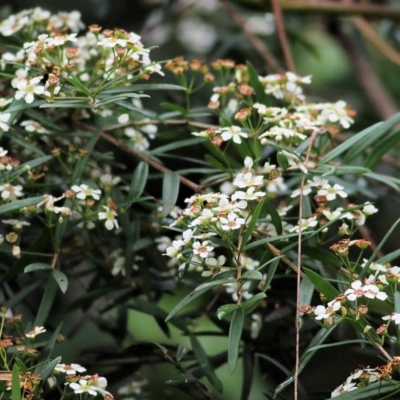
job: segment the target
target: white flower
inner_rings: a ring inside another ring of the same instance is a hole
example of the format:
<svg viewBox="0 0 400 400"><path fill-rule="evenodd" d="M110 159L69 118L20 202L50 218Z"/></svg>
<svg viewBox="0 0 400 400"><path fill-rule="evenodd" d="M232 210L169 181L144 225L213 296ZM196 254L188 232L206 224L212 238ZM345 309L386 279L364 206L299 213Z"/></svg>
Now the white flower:
<svg viewBox="0 0 400 400"><path fill-rule="evenodd" d="M247 133L243 132L239 126L232 126L230 127L226 127L221 129L222 133L221 136L224 141L227 141L231 139L236 143L239 144L241 143L241 137L245 138L249 137Z"/></svg>
<svg viewBox="0 0 400 400"><path fill-rule="evenodd" d="M108 207L107 206L103 206L103 208L107 211L103 212L99 212L98 215L98 219L101 220L106 219L105 226L108 230L112 230L114 227L117 228L119 227L118 222L116 218L117 214L116 211L112 210Z"/></svg>
<svg viewBox="0 0 400 400"><path fill-rule="evenodd" d="M339 122L345 129L349 128L354 121L348 114L346 107L346 103L342 100L333 104L329 103L316 105L316 108L321 110L321 114L318 118L322 123L333 122Z"/></svg>
<svg viewBox="0 0 400 400"><path fill-rule="evenodd" d="M331 398L335 397L340 395L357 389L356 383L347 382L347 383L341 385L334 390L331 394Z"/></svg>
<svg viewBox="0 0 400 400"><path fill-rule="evenodd" d="M80 379L78 384L77 382L69 383L69 386L73 389L75 394L84 393L88 393L95 396L98 394L97 391L97 387L89 384L89 381L86 379Z"/></svg>
<svg viewBox="0 0 400 400"><path fill-rule="evenodd" d="M55 368L54 367L54 371L65 373L68 375L77 375L82 372L86 372L86 368L85 368L80 365L75 363L70 363L72 364L57 364Z"/></svg>
<svg viewBox="0 0 400 400"><path fill-rule="evenodd" d="M11 114L9 113L4 113L0 112L0 130L7 131L9 130L9 125L8 125L5 123L9 121Z"/></svg>
<svg viewBox="0 0 400 400"><path fill-rule="evenodd" d="M302 219L301 224L301 229L302 231L309 228L309 227L313 227L317 225L318 223L318 222L315 216L307 219ZM300 228L298 227L300 226L296 226L292 228L289 230L292 232L298 232Z"/></svg>
<svg viewBox="0 0 400 400"><path fill-rule="evenodd" d="M349 195L347 193L343 191L344 188L338 184L334 184L334 186L326 185L325 184L323 188L319 190L318 191L318 195L323 196L325 196L328 201L331 201L335 199L337 194L338 195L343 198L345 198Z"/></svg>
<svg viewBox="0 0 400 400"><path fill-rule="evenodd" d="M376 298L383 301L388 297L387 293L380 291L378 287L377 286L372 284L368 284L363 287L365 297L373 299Z"/></svg>
<svg viewBox="0 0 400 400"><path fill-rule="evenodd" d="M32 330L27 333L26 332L26 337L30 338L34 338L38 335L47 331L46 330L43 326L37 326Z"/></svg>
<svg viewBox="0 0 400 400"><path fill-rule="evenodd" d="M100 181L105 188L110 187L117 185L120 181L121 179L118 177L111 177L113 176L109 174L105 174L100 177Z"/></svg>
<svg viewBox="0 0 400 400"><path fill-rule="evenodd" d="M77 192L76 197L82 200L85 200L88 196L94 198L92 199L99 200L100 198L101 190L97 189L94 189L85 184L80 184L82 185L75 185L71 188L76 194Z"/></svg>
<svg viewBox="0 0 400 400"><path fill-rule="evenodd" d="M131 127L124 129L125 136L126 135L131 138L134 144L134 148L140 151L146 150L150 146L149 142L145 136L140 132Z"/></svg>
<svg viewBox="0 0 400 400"><path fill-rule="evenodd" d="M220 217L220 221L222 224L221 228L224 230L233 230L241 228L241 226L245 224L245 220L244 218L240 218L234 213L232 212L227 215L227 218L224 217Z"/></svg>
<svg viewBox="0 0 400 400"><path fill-rule="evenodd" d="M201 243L198 241L197 241L193 243L193 254L197 254L202 258L207 258L209 254L214 248L215 247L209 246L210 241L204 241Z"/></svg>
<svg viewBox="0 0 400 400"><path fill-rule="evenodd" d="M183 240L174 240L172 243L172 245L166 248L166 255L168 255L170 257L174 257L179 258L180 252L181 249L184 244Z"/></svg>
<svg viewBox="0 0 400 400"><path fill-rule="evenodd" d="M44 133L48 133L50 132L46 129L39 123L35 121L31 120L24 120L20 125L25 128L26 131L31 132Z"/></svg>
<svg viewBox="0 0 400 400"><path fill-rule="evenodd" d="M14 186L10 184L6 183L2 185L0 185L1 198L5 200L11 200L13 201L17 199L17 197L22 197L23 195L22 189L23 189L21 185L18 185Z"/></svg>
<svg viewBox="0 0 400 400"><path fill-rule="evenodd" d="M18 100L23 98L28 104L33 102L35 94L39 95L43 95L45 90L44 86L38 86L39 82L41 81L43 77L36 77L29 80L24 79L19 81L16 86L17 90L14 97Z"/></svg>
<svg viewBox="0 0 400 400"><path fill-rule="evenodd" d="M362 282L359 280L357 280L351 283L351 288L347 289L344 294L347 298L348 300L353 301L360 297L364 296L364 291L362 286Z"/></svg>
<svg viewBox="0 0 400 400"><path fill-rule="evenodd" d="M388 321L386 320L391 320L395 322L395 324L400 324L400 313L396 312L393 312L392 314L382 317L383 320Z"/></svg>
<svg viewBox="0 0 400 400"><path fill-rule="evenodd" d="M125 113L123 114L121 114L118 118L118 122L121 124L127 124L125 123L129 122L129 114Z"/></svg>
<svg viewBox="0 0 400 400"><path fill-rule="evenodd" d="M377 212L378 212L378 210L374 205L370 203L365 203L367 204L363 207L362 212L367 216L369 216Z"/></svg>
<svg viewBox="0 0 400 400"><path fill-rule="evenodd" d="M219 259L213 258L206 258L205 263L210 270L211 271L203 271L201 276L205 277L214 276L218 274L229 270L229 268L227 267L223 267L226 261L226 257L222 255L217 258Z"/></svg>
<svg viewBox="0 0 400 400"><path fill-rule="evenodd" d="M255 200L266 195L266 193L261 191L255 192L256 188L252 186L248 188L246 192L241 191L237 191L231 196L232 200L242 199L251 200Z"/></svg>

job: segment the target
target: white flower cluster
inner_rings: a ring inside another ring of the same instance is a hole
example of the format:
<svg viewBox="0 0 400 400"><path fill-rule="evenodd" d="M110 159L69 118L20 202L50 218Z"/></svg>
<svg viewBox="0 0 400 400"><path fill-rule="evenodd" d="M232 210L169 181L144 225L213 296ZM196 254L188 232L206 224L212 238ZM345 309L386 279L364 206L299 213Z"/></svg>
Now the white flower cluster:
<svg viewBox="0 0 400 400"><path fill-rule="evenodd" d="M347 378L345 382L335 389L331 394L331 398L336 397L341 395L355 390L359 387L368 385L379 380L379 372L373 369L369 368L359 368Z"/></svg>

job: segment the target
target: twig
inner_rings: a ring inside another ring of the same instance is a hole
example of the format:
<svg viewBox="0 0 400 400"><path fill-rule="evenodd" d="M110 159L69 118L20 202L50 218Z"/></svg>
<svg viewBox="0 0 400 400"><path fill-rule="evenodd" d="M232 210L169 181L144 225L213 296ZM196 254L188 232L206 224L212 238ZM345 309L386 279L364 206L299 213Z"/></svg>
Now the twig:
<svg viewBox="0 0 400 400"><path fill-rule="evenodd" d="M270 243L266 243L267 245L274 255L278 257L295 272L301 276L302 277L304 277L305 276L303 272L300 270L299 270L297 266L293 263L284 255L282 255L282 254L279 249L278 249Z"/></svg>
<svg viewBox="0 0 400 400"><path fill-rule="evenodd" d="M297 280L296 289L297 293L296 300L296 318L295 325L296 329L295 360L294 387L294 400L298 400L298 380L300 360L300 306L301 308L300 300L301 270L302 239L302 229L303 207L303 200L304 196L303 191L305 183L306 176L303 172L303 174L300 186L299 207L299 216L298 223L299 227L298 238L298 249L297 272ZM314 130L310 138L310 140L306 155L304 164L307 165L311 152L313 144L320 130Z"/></svg>
<svg viewBox="0 0 400 400"><path fill-rule="evenodd" d="M351 61L354 67L355 73L367 97L370 101L374 108L381 118L386 119L395 114L398 110L398 108L393 100L381 84L365 58L360 53L358 48L355 44L353 38L340 29L338 31L338 37L343 47Z"/></svg>
<svg viewBox="0 0 400 400"><path fill-rule="evenodd" d="M278 62L273 55L266 50L265 46L262 41L247 28L245 20L241 16L231 5L228 0L220 0L222 5L236 23L241 29L246 36L249 41L264 59L271 70L277 73L282 73L283 71Z"/></svg>
<svg viewBox="0 0 400 400"><path fill-rule="evenodd" d="M393 361L393 359L379 343L374 343L374 344L378 349L385 357L388 361Z"/></svg>
<svg viewBox="0 0 400 400"><path fill-rule="evenodd" d="M117 139L108 134L104 132L101 132L100 135L101 138L111 143L115 146L123 151L132 155L136 158L147 163L159 171L164 173L172 171L161 164L152 158L125 145ZM178 176L181 183L190 188L195 192L201 192L202 189L200 185L197 184L182 176Z"/></svg>
<svg viewBox="0 0 400 400"><path fill-rule="evenodd" d="M321 2L298 0L280 0L279 2L282 10L287 11L293 11L297 13L306 13L308 14L313 12L317 13L332 14L345 16L356 15L361 15L374 18L379 18L400 19L400 10L397 8L372 4L352 3L345 5L338 2Z"/></svg>
<svg viewBox="0 0 400 400"><path fill-rule="evenodd" d="M375 31L366 19L361 17L356 17L352 19L352 20L355 25L369 42L373 46L384 56L395 64L400 66L400 54L391 46L379 37Z"/></svg>
<svg viewBox="0 0 400 400"><path fill-rule="evenodd" d="M100 132L100 137L105 140L112 144L118 148L140 160L145 162L150 165L157 170L164 173L172 171L155 160L145 154L138 151L123 144L122 142L108 134L105 130ZM197 193L202 191L201 185L199 185L182 176L178 176L181 183L190 188ZM79 126L88 131L94 132L97 129L80 121L74 121L75 124Z"/></svg>
<svg viewBox="0 0 400 400"><path fill-rule="evenodd" d="M277 29L279 39L283 54L286 66L288 70L294 72L295 70L293 60L291 56L289 43L286 35L282 12L279 2L279 0L271 0L272 7Z"/></svg>

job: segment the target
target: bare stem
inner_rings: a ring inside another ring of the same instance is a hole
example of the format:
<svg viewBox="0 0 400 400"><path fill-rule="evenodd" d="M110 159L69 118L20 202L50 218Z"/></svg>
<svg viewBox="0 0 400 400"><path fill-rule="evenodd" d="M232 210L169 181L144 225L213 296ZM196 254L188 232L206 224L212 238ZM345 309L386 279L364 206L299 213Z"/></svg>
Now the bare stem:
<svg viewBox="0 0 400 400"><path fill-rule="evenodd" d="M278 73L282 73L283 71L278 62L272 54L268 52L263 42L247 28L245 20L241 16L231 5L228 0L220 0L221 4L230 15L235 22L241 29L249 41L258 52L263 58L271 70Z"/></svg>
<svg viewBox="0 0 400 400"><path fill-rule="evenodd" d="M286 66L288 70L294 72L295 70L293 60L291 56L290 48L286 34L284 22L281 8L279 0L271 0L272 7L275 18L278 34Z"/></svg>

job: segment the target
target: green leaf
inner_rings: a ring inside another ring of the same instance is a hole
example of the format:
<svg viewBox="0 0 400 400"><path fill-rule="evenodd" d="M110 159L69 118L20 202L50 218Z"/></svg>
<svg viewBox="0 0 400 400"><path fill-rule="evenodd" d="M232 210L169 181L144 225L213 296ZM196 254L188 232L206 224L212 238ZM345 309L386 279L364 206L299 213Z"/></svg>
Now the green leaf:
<svg viewBox="0 0 400 400"><path fill-rule="evenodd" d="M227 315L235 311L238 307L238 305L236 304L226 304L220 307L219 307L216 314L217 314L218 319L222 319Z"/></svg>
<svg viewBox="0 0 400 400"><path fill-rule="evenodd" d="M265 200L264 204L264 208L267 210L267 214L271 217L272 224L273 224L276 230L278 235L282 235L282 225L281 218L278 213L276 209L270 201Z"/></svg>
<svg viewBox="0 0 400 400"><path fill-rule="evenodd" d="M286 155L279 151L276 156L277 157L277 161L280 167L284 170L285 170L290 166L289 163L288 159Z"/></svg>
<svg viewBox="0 0 400 400"><path fill-rule="evenodd" d="M308 348L309 349L318 345L322 343L339 324L336 324L327 329L323 328L314 336L306 350L303 354L300 359L299 368L299 374L303 370L313 356L315 354L316 350L308 352ZM278 385L274 393L275 397L276 396L293 383L294 379L293 372L285 381Z"/></svg>
<svg viewBox="0 0 400 400"><path fill-rule="evenodd" d="M256 270L251 270L243 273L241 278L244 280L258 280L258 281L262 280L263 276L261 272Z"/></svg>
<svg viewBox="0 0 400 400"><path fill-rule="evenodd" d="M334 299L334 298L340 294L339 291L324 278L322 277L317 273L309 269L305 268L304 267L304 272L306 276L307 276L317 289L319 291L325 296L326 296L329 301Z"/></svg>
<svg viewBox="0 0 400 400"><path fill-rule="evenodd" d="M19 373L20 373L19 369L17 364L14 364L12 372L12 389L11 387L12 400L21 400L21 396L20 379Z"/></svg>
<svg viewBox="0 0 400 400"><path fill-rule="evenodd" d="M252 64L248 61L246 63L249 76L250 83L255 92L257 102L267 105L270 103L270 99L266 94L264 88L264 87L260 81L259 76L256 70Z"/></svg>
<svg viewBox="0 0 400 400"><path fill-rule="evenodd" d="M309 279L306 274L302 279L300 286L300 306L307 305L311 303L312 296L314 292L314 286L310 279Z"/></svg>
<svg viewBox="0 0 400 400"><path fill-rule="evenodd" d="M191 146L200 143L204 142L206 140L205 139L201 137L199 138L192 138L179 141L175 141L166 145L161 146L150 151L149 154L150 156L159 155L167 152L171 150L174 150L179 148Z"/></svg>
<svg viewBox="0 0 400 400"><path fill-rule="evenodd" d="M395 312L400 313L400 292L396 291L394 295L394 308Z"/></svg>
<svg viewBox="0 0 400 400"><path fill-rule="evenodd" d="M219 280L214 280L207 282L204 283L198 286L195 290L196 291L200 291L206 288L209 289L215 286L217 286L230 283L235 283L236 281L237 280L227 279L217 279Z"/></svg>
<svg viewBox="0 0 400 400"><path fill-rule="evenodd" d="M261 300L267 297L268 296L264 293L257 293L257 294L253 296L249 299L243 302L242 305L242 309L246 311L246 315L247 314L247 310L251 309L255 309L253 307L258 305Z"/></svg>
<svg viewBox="0 0 400 400"><path fill-rule="evenodd" d="M392 134L388 137L387 137L378 144L376 144L371 152L369 153L364 162L364 166L368 168L373 168L382 157L387 153L394 149L400 141L400 129Z"/></svg>
<svg viewBox="0 0 400 400"><path fill-rule="evenodd" d="M201 369L211 384L218 392L222 393L223 387L221 382L216 375L214 371L213 367L204 350L197 338L191 333L190 339L193 352L198 362Z"/></svg>
<svg viewBox="0 0 400 400"><path fill-rule="evenodd" d="M149 170L149 165L145 162L140 162L135 169L132 175L131 183L128 198L128 203L140 197L144 190L147 182Z"/></svg>
<svg viewBox="0 0 400 400"><path fill-rule="evenodd" d="M51 361L49 364L41 366L37 371L34 372L40 374L43 381L46 381L47 379L52 373L56 365L60 363L61 359L61 356L59 356Z"/></svg>
<svg viewBox="0 0 400 400"><path fill-rule="evenodd" d="M57 283L61 291L65 294L66 291L68 287L68 279L66 275L64 273L57 269L53 269L52 274L52 275L54 279Z"/></svg>
<svg viewBox="0 0 400 400"><path fill-rule="evenodd" d="M243 353L242 357L243 361L243 381L241 395L240 400L248 400L250 395L253 377L254 371L254 356L252 346L243 345Z"/></svg>
<svg viewBox="0 0 400 400"><path fill-rule="evenodd" d="M371 264L376 258L380 251L383 246L389 238L397 226L400 222L400 218L396 220L396 221L391 227L374 251L372 255L370 257L367 262L364 266L358 278L359 279L361 280L366 277L369 272L369 268Z"/></svg>
<svg viewBox="0 0 400 400"><path fill-rule="evenodd" d="M29 199L16 200L6 204L0 206L0 215L2 215L10 213L14 211L18 211L26 207L28 207L37 204L42 201L43 201L44 197L42 196L36 196L38 197L28 198Z"/></svg>
<svg viewBox="0 0 400 400"><path fill-rule="evenodd" d="M253 212L252 215L250 222L247 225L246 229L244 233L242 242L241 247L241 252L245 248L248 241L257 222L263 206L264 204L264 199L257 204L257 206Z"/></svg>
<svg viewBox="0 0 400 400"><path fill-rule="evenodd" d="M89 99L93 99L94 96L93 95L79 80L73 77L66 77L65 80L71 84L81 92L87 96L88 96Z"/></svg>
<svg viewBox="0 0 400 400"><path fill-rule="evenodd" d="M398 382L390 381L383 381L379 382L375 382L369 385L347 393L334 397L338 400L363 400L375 398L377 399L385 399L381 396L384 394L389 394L393 395L400 391L400 387ZM386 395L385 398L390 399ZM391 395L390 398L393 398Z"/></svg>
<svg viewBox="0 0 400 400"><path fill-rule="evenodd" d="M18 366L19 370L23 373L27 372L29 371L28 367L24 364L22 360L16 357L15 360L15 361Z"/></svg>
<svg viewBox="0 0 400 400"><path fill-rule="evenodd" d="M360 343L369 345L373 346L373 345L370 341L361 339L357 339L353 340L347 340L333 343L322 345L318 345L311 348L308 348L307 351L315 351L324 348L335 347L350 344Z"/></svg>
<svg viewBox="0 0 400 400"><path fill-rule="evenodd" d="M24 272L27 273L34 271L41 270L50 270L52 269L51 265L43 263L34 263L25 267Z"/></svg>
<svg viewBox="0 0 400 400"><path fill-rule="evenodd" d="M162 193L163 208L162 212L162 216L165 217L171 212L176 203L178 197L179 191L180 182L178 173L170 171L164 173Z"/></svg>
<svg viewBox="0 0 400 400"><path fill-rule="evenodd" d="M93 108L92 104L88 101L80 100L64 100L58 101L58 100L55 102L42 104L39 108L73 108L77 109L84 108Z"/></svg>
<svg viewBox="0 0 400 400"><path fill-rule="evenodd" d="M400 113L397 113L386 121L382 123L375 124L358 133L339 145L322 158L321 164L325 164L333 160L347 151L351 149L342 162L347 163L355 158L362 153L375 142L381 139L382 136L386 135L388 131L400 121Z"/></svg>
<svg viewBox="0 0 400 400"><path fill-rule="evenodd" d="M239 356L239 350L244 320L244 310L241 308L239 308L234 311L230 326L229 334L228 351L228 364L230 373L233 374L236 369Z"/></svg>
<svg viewBox="0 0 400 400"><path fill-rule="evenodd" d="M221 171L227 171L227 168L220 162L215 158L208 154L205 155L205 160L211 165L217 169Z"/></svg>
<svg viewBox="0 0 400 400"><path fill-rule="evenodd" d="M55 345L59 334L61 330L63 323L62 321L61 323L59 323L57 327L52 334L50 341L47 344L41 354L42 359L49 359L51 356Z"/></svg>
<svg viewBox="0 0 400 400"><path fill-rule="evenodd" d="M331 252L328 251L321 248L319 248L303 245L302 248L302 253L307 256L314 260L318 260L325 264L326 265L341 266L342 264L341 260Z"/></svg>
<svg viewBox="0 0 400 400"><path fill-rule="evenodd" d="M37 326L43 326L47 319L53 304L57 291L57 284L53 278L49 276L43 295L38 312L37 313L34 325Z"/></svg>
<svg viewBox="0 0 400 400"><path fill-rule="evenodd" d="M211 287L207 287L200 290L196 290L192 292L179 302L168 315L164 322L166 322L169 320L181 310L188 304L198 297L200 296L210 289L211 289Z"/></svg>
<svg viewBox="0 0 400 400"><path fill-rule="evenodd" d="M380 174L373 172L369 172L365 174L365 177L375 180L393 188L397 191L400 191L400 180L391 176Z"/></svg>
<svg viewBox="0 0 400 400"><path fill-rule="evenodd" d="M73 185L79 185L80 183L81 177L85 168L96 143L100 135L100 128L98 131L92 134L90 139L86 145L85 148L88 152L88 154L81 156L74 169L71 181Z"/></svg>
<svg viewBox="0 0 400 400"><path fill-rule="evenodd" d="M44 156L30 161L20 165L18 168L13 169L9 179L13 179L19 175L20 175L28 170L35 168L49 161L54 158L51 154L50 156Z"/></svg>
<svg viewBox="0 0 400 400"><path fill-rule="evenodd" d="M333 166L327 170L328 171L324 173L320 176L324 177L334 175L359 175L368 173L371 170L368 168L361 167L355 166ZM317 169L312 172L317 174L319 169Z"/></svg>
<svg viewBox="0 0 400 400"><path fill-rule="evenodd" d="M127 93L140 91L157 90L187 90L184 87L172 84L136 84L134 85L117 87L103 90L98 93L103 95L107 94L108 95L112 95L120 93Z"/></svg>
<svg viewBox="0 0 400 400"><path fill-rule="evenodd" d="M178 344L176 354L176 358L179 363L189 352L191 350L187 347L181 344Z"/></svg>

